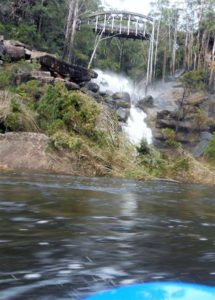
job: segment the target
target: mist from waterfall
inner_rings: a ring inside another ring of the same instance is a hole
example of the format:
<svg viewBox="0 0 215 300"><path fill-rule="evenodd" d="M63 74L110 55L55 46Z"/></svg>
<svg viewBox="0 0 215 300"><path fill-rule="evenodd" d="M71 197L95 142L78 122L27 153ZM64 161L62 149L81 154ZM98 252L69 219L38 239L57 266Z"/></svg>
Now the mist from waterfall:
<svg viewBox="0 0 215 300"><path fill-rule="evenodd" d="M153 138L151 129L147 126L146 121L147 116L145 112L138 108L134 106L140 99L144 97L145 93L143 88L137 87L132 80L122 75L117 74L113 72L106 72L99 70L94 70L98 73L98 77L95 81L100 87L100 91L109 94L119 92L128 92L131 97L131 105L130 114L126 124L122 126L125 133L127 133L130 142L136 145L140 144L141 140L146 140L148 144L151 144Z"/></svg>

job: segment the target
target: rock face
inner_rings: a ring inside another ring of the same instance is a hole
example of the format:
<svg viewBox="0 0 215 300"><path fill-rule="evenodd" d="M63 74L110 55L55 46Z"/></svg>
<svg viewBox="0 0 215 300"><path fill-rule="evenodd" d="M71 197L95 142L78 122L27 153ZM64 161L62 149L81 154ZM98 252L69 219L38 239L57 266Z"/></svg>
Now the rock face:
<svg viewBox="0 0 215 300"><path fill-rule="evenodd" d="M83 85L85 86L81 88L81 91L94 98L98 103L102 103L108 107L115 111L119 121L123 123L126 123L129 116L131 105L131 99L129 93L125 92L112 93L111 91L105 92L100 92L99 90L99 86L93 82L89 82L89 83Z"/></svg>
<svg viewBox="0 0 215 300"><path fill-rule="evenodd" d="M203 92L192 93L183 100L183 95L181 95L181 100L179 97L177 100L177 105L176 109L172 111L168 110L164 110L157 112L155 123L154 135L158 143L164 140L164 137L161 131L165 128L170 128L176 132L176 141L182 143L186 147L190 148L196 147L200 143L198 147L199 150L195 150L198 156L201 151L200 148L204 148L203 144L205 144L202 140L202 132L207 132L210 130L209 125L210 122L209 113L211 103L208 98L207 94Z"/></svg>
<svg viewBox="0 0 215 300"><path fill-rule="evenodd" d="M15 41L6 41L2 40L1 42L0 53L1 58L4 59L4 56L8 57L9 59L13 61L17 61L25 58L27 54L25 50L25 45L19 42Z"/></svg>
<svg viewBox="0 0 215 300"><path fill-rule="evenodd" d="M112 99L113 99L115 103L115 107L118 108L122 108L127 109L125 108L129 109L131 106L131 99L129 93L125 92L117 92L112 95Z"/></svg>
<svg viewBox="0 0 215 300"><path fill-rule="evenodd" d="M98 84L92 82L88 82L90 83L87 83L86 88L91 91L95 93L99 92L99 90L100 88Z"/></svg>
<svg viewBox="0 0 215 300"><path fill-rule="evenodd" d="M0 164L6 166L10 169L19 169L42 170L48 170L52 168L54 162L51 158L46 152L49 142L49 138L43 134L31 133L9 133L5 134L0 134Z"/></svg>
<svg viewBox="0 0 215 300"><path fill-rule="evenodd" d="M205 150L209 142L212 137L212 134L208 132L202 132L200 136L200 140L199 142L193 150L192 152L194 156L195 157L197 158L203 155L204 154L204 150Z"/></svg>
<svg viewBox="0 0 215 300"><path fill-rule="evenodd" d="M81 66L75 65L70 64L64 61L57 59L54 55L48 54L48 53L30 49L28 46L18 41L8 40L4 40L4 36L0 36L0 61L3 63L5 60L18 61L22 59L30 60L31 59L37 59L41 65L41 70L50 72L52 76L50 77L58 78L62 78L67 81L76 82L74 83L88 82L93 78L97 78L97 73L92 70L90 70ZM37 79L49 83L50 78L39 75L40 76L36 75ZM95 91L95 84L94 86L93 91ZM73 89L71 86L68 88Z"/></svg>
<svg viewBox="0 0 215 300"><path fill-rule="evenodd" d="M138 102L136 106L144 111L146 107L147 108L153 108L154 106L154 98L150 95L149 95L144 98L138 101Z"/></svg>
<svg viewBox="0 0 215 300"><path fill-rule="evenodd" d="M70 81L72 81L78 83L89 81L93 78L97 78L97 73L93 71L80 66L74 65L69 64L50 55L46 55L39 58L39 61L43 69L47 70L45 71L50 71L53 76L56 77L60 77L65 78L69 77Z"/></svg>
<svg viewBox="0 0 215 300"><path fill-rule="evenodd" d="M66 151L61 153L56 152L50 152L48 148L50 140L46 135L37 133L16 133L10 132L12 133L0 134L0 170L24 170L44 172L68 174L78 176L92 176L94 171L90 165L89 167L87 162L82 160L76 153L67 153Z"/></svg>
<svg viewBox="0 0 215 300"><path fill-rule="evenodd" d="M117 112L118 120L121 122L127 123L125 122L128 120L129 114L129 109L119 108L118 110L117 108L116 114Z"/></svg>
<svg viewBox="0 0 215 300"><path fill-rule="evenodd" d="M31 80L37 80L41 82L43 84L54 84L58 82L62 82L68 90L80 90L80 86L77 84L73 82L60 78L56 78L52 76L51 77L51 73L47 71L39 71L35 70L31 72L22 71L18 71L14 76L13 83L15 86L19 86L20 84L25 83Z"/></svg>

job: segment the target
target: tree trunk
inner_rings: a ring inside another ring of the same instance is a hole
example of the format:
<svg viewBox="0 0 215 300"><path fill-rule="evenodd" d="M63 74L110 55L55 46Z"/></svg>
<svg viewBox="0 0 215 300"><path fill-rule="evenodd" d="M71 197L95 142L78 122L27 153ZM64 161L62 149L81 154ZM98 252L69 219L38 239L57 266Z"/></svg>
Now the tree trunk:
<svg viewBox="0 0 215 300"><path fill-rule="evenodd" d="M157 58L158 52L158 47L159 39L160 31L161 17L158 22L156 37L156 39L155 46L156 44L155 51L154 66L153 75L153 79L155 79L156 73Z"/></svg>
<svg viewBox="0 0 215 300"><path fill-rule="evenodd" d="M43 21L43 18L42 13L39 19L38 30L39 35L41 32L42 25ZM45 5L44 4L44 0L41 0L41 6Z"/></svg>
<svg viewBox="0 0 215 300"><path fill-rule="evenodd" d="M186 31L185 47L184 50L185 54L184 52L184 69L187 70L188 68L188 31Z"/></svg>
<svg viewBox="0 0 215 300"><path fill-rule="evenodd" d="M69 5L69 10L68 14L66 27L65 40L64 53L63 58L67 60L70 64L72 61L72 60L74 52L74 42L76 30L76 26L78 18L79 4L79 0L70 0Z"/></svg>
<svg viewBox="0 0 215 300"><path fill-rule="evenodd" d="M165 47L163 61L162 77L163 82L165 82L166 74L166 70L167 56L167 50Z"/></svg>
<svg viewBox="0 0 215 300"><path fill-rule="evenodd" d="M214 90L215 86L214 88L215 82L214 83L215 79L214 77L215 73L215 37L214 35L214 40L212 52L211 63L210 77L209 80L209 86L211 90Z"/></svg>
<svg viewBox="0 0 215 300"><path fill-rule="evenodd" d="M177 24L175 25L174 38L173 43L172 58L172 76L176 75L175 74L176 68L176 54L177 38L178 31L177 28Z"/></svg>

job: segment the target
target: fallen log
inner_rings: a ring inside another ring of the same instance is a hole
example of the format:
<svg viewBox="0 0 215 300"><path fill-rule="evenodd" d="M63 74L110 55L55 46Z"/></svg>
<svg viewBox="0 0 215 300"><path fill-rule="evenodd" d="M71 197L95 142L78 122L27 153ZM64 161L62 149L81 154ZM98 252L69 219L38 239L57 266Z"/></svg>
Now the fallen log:
<svg viewBox="0 0 215 300"><path fill-rule="evenodd" d="M86 68L80 66L74 65L69 64L54 57L49 55L45 55L45 56L39 58L39 61L41 65L43 70L46 70L51 72L52 76L56 77L67 78L71 81L78 83L89 81L93 78L97 78L98 74L95 72Z"/></svg>

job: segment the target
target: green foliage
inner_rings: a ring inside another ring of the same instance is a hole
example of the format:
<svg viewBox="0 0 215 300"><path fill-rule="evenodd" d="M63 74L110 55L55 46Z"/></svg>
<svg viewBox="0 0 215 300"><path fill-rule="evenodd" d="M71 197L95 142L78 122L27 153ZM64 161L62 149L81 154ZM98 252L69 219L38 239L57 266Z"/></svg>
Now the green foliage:
<svg viewBox="0 0 215 300"><path fill-rule="evenodd" d="M23 60L18 61L14 63L11 66L11 70L9 71L13 74L18 73L18 72L22 73L26 72L27 73L40 68L40 64L36 62L30 62L23 59Z"/></svg>
<svg viewBox="0 0 215 300"><path fill-rule="evenodd" d="M0 89L8 89L8 88L12 89L12 86L16 85L16 79L18 74L27 74L34 70L38 69L39 67L37 63L28 63L30 62L23 60L21 60L15 63L7 63L2 66L4 67L0 67Z"/></svg>
<svg viewBox="0 0 215 300"><path fill-rule="evenodd" d="M17 113L10 113L6 118L4 124L7 132L8 131L22 131L23 128L22 127L21 121L19 117L19 114Z"/></svg>
<svg viewBox="0 0 215 300"><path fill-rule="evenodd" d="M206 148L204 152L205 157L209 160L209 162L213 164L214 166L215 164L215 133L213 133L213 135Z"/></svg>
<svg viewBox="0 0 215 300"><path fill-rule="evenodd" d="M31 80L26 83L23 83L16 88L16 93L20 95L26 102L26 103L33 104L33 107L36 101L37 101L44 95L47 88L47 87L42 85L40 81L35 80Z"/></svg>
<svg viewBox="0 0 215 300"><path fill-rule="evenodd" d="M3 112L2 113L4 121L3 122L6 129L6 131L38 131L38 128L35 119L34 113L25 106L23 104L20 99L15 99L12 95L7 98L10 102L10 109Z"/></svg>
<svg viewBox="0 0 215 300"><path fill-rule="evenodd" d="M6 0L0 2L0 18L1 22L0 31L4 35L6 39L17 39L30 45L41 49L42 48L48 49L52 52L61 53L63 46L64 38L65 12L67 5L67 1L63 0L57 1L53 0L41 2L41 0L29 1L31 0L23 1L14 1Z"/></svg>
<svg viewBox="0 0 215 300"><path fill-rule="evenodd" d="M144 139L143 139L140 144L140 145L136 147L137 151L139 155L145 155L150 154L151 149L146 140Z"/></svg>
<svg viewBox="0 0 215 300"><path fill-rule="evenodd" d="M166 144L171 147L176 148L180 147L180 143L176 141L176 133L173 129L169 128L164 128L163 130L162 128L162 133L166 141Z"/></svg>
<svg viewBox="0 0 215 300"><path fill-rule="evenodd" d="M77 92L72 92L67 91L65 87L60 82L54 86L49 86L46 92L37 106L38 120L41 128L46 131L50 129L50 127L58 121L61 120L68 131L73 131L77 133L84 134L92 136L95 129L96 121L99 111L99 105L84 94Z"/></svg>
<svg viewBox="0 0 215 300"><path fill-rule="evenodd" d="M9 87L10 83L10 76L8 72L0 68L0 89L5 89Z"/></svg>
<svg viewBox="0 0 215 300"><path fill-rule="evenodd" d="M77 136L73 136L64 131L59 131L61 130L57 131L51 136L51 142L54 147L55 148L59 150L64 149L76 150L80 150L80 149L82 145L82 140L81 138Z"/></svg>
<svg viewBox="0 0 215 300"><path fill-rule="evenodd" d="M19 25L12 27L11 28L10 35L12 39L20 40L24 43L36 46L38 44L39 40L39 34L37 33L37 29L35 25L25 24L19 24Z"/></svg>
<svg viewBox="0 0 215 300"><path fill-rule="evenodd" d="M162 154L162 153L154 148L151 148L149 153L142 155L139 156L139 162L142 167L147 171L147 173L153 176L164 176L166 173L166 168L168 165L167 160L166 162Z"/></svg>
<svg viewBox="0 0 215 300"><path fill-rule="evenodd" d="M178 159L174 160L173 167L172 165L172 170L176 172L177 173L184 171L186 172L188 171L190 166L189 161L190 160L186 157L179 157Z"/></svg>
<svg viewBox="0 0 215 300"><path fill-rule="evenodd" d="M181 79L180 79L185 88L196 90L198 90L199 91L204 89L206 85L206 73L202 70L195 70L197 71L192 71L185 73Z"/></svg>
<svg viewBox="0 0 215 300"><path fill-rule="evenodd" d="M20 103L19 103L14 99L12 99L11 102L11 109L12 113L20 113L22 111Z"/></svg>
<svg viewBox="0 0 215 300"><path fill-rule="evenodd" d="M196 114L195 119L197 126L197 127L200 132L203 128L204 129L205 126L208 125L209 121L208 114L203 110L199 108L196 109Z"/></svg>

